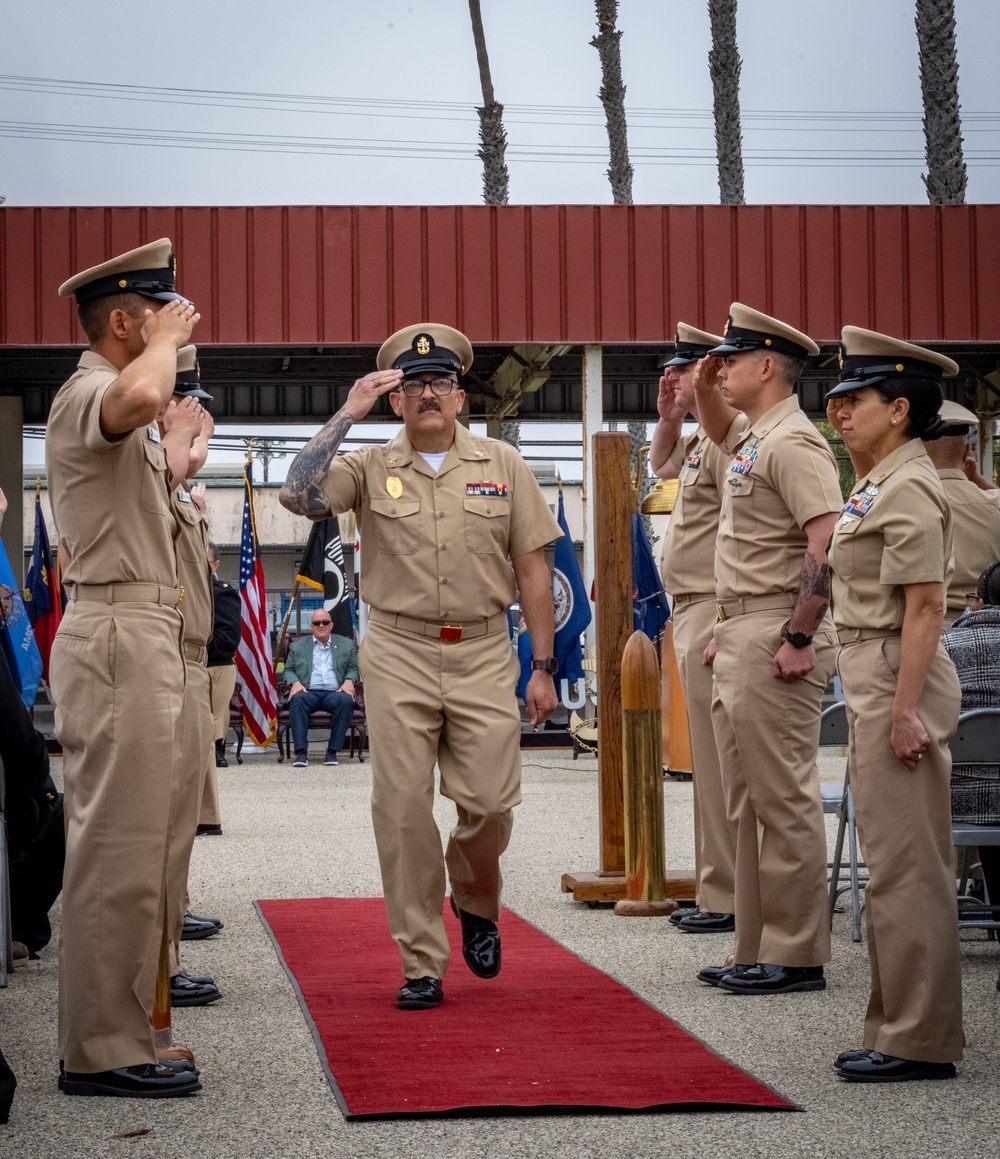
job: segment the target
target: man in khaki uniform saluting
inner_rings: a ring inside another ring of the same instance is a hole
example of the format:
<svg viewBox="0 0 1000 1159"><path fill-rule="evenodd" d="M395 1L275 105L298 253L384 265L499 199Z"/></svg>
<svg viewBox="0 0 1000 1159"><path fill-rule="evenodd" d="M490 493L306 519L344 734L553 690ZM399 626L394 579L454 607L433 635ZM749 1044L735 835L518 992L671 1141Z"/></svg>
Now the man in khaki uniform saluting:
<svg viewBox="0 0 1000 1159"><path fill-rule="evenodd" d="M157 420L170 470L171 500L176 523L175 542L179 582L185 593L180 609L183 622L182 650L185 664L182 741L176 769L176 787L167 864L166 905L171 1005L176 1006L205 1005L222 997L212 978L206 975L189 976L182 971L179 958L179 944L188 904L188 870L208 773L214 766L214 753L210 677L206 666L208 641L212 633L213 613L207 523L188 482L204 466L214 422L201 403L212 398L201 386L195 345L188 345L178 351L176 380L172 399ZM175 432L185 423L193 424L188 437L177 440Z"/></svg>
<svg viewBox="0 0 1000 1159"><path fill-rule="evenodd" d="M539 725L556 706L553 604L544 548L562 534L533 476L516 450L498 441L471 436L457 421L465 396L458 384L474 358L468 338L450 327L427 323L397 331L379 349L378 371L355 382L345 405L294 460L279 498L285 507L316 520L353 508L366 546L360 592L373 611L359 654L370 729L373 778L372 810L390 930L400 948L405 982L395 1002L402 1009L429 1009L443 1000L441 981L451 955L442 916L447 865L452 905L461 919L464 961L480 977L492 977L500 970L500 857L509 842L513 808L520 800L519 715L515 700L518 666L508 635L506 612L518 590L535 657L526 697L529 719ZM391 405L406 429L384 447L369 446L335 458L345 432L389 390ZM458 818L444 856L432 811L435 763L439 766L441 791L455 802Z"/></svg>
<svg viewBox="0 0 1000 1159"><path fill-rule="evenodd" d="M659 420L651 439L650 468L660 479L678 478L679 486L663 545L660 567L665 591L671 596L674 645L685 702L692 750L697 910L678 910L669 920L685 933L727 932L734 929L734 849L712 721L713 669L703 658L717 620L715 589L715 555L723 479L730 459L708 436L701 426L688 436L681 433L684 419L695 410L693 377L695 366L723 338L678 322L674 357L665 363L658 398Z"/></svg>
<svg viewBox="0 0 1000 1159"><path fill-rule="evenodd" d="M979 424L976 415L958 403L944 400L938 415L948 427L948 433L935 440L925 440L924 446L937 472L951 509L954 544L954 572L946 593L944 627L950 627L965 610L968 593L975 593L978 578L988 566L1000 559L1000 489L993 487L981 475L982 485L970 479L966 467L969 434Z"/></svg>
<svg viewBox="0 0 1000 1159"><path fill-rule="evenodd" d="M163 238L76 275L59 288L61 296L75 295L90 348L53 402L46 433L46 462L53 512L65 558L69 602L53 647L51 666L57 733L63 746L67 840L60 961L60 1055L66 1068L60 1084L65 1093L161 1097L198 1091L197 1073L157 1064L150 1022L163 919L164 877L178 730L184 689L180 604L166 457L153 421L173 393L178 348L186 344L200 315L175 290L171 241Z"/></svg>
<svg viewBox="0 0 1000 1159"><path fill-rule="evenodd" d="M829 446L802 412L793 391L805 359L820 350L806 335L741 303L733 303L723 341L699 367L695 379L699 416L710 436L734 456L725 474L716 560L716 589L719 621L715 629L713 721L736 843L735 896L735 967L707 967L698 977L737 994L769 994L826 988L823 967L830 957L829 920L826 903L826 843L816 762L822 694L835 666L836 640L829 612L830 584L826 547L841 504L837 470Z"/></svg>

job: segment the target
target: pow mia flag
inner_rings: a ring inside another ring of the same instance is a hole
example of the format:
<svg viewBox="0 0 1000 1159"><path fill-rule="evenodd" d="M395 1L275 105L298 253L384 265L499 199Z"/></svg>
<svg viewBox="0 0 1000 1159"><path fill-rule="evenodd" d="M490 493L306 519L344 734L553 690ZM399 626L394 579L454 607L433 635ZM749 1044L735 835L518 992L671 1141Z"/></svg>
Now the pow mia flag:
<svg viewBox="0 0 1000 1159"><path fill-rule="evenodd" d="M334 516L314 523L303 556L301 568L297 580L323 592L325 609L330 613L333 624L333 633L354 640L354 634L338 519Z"/></svg>

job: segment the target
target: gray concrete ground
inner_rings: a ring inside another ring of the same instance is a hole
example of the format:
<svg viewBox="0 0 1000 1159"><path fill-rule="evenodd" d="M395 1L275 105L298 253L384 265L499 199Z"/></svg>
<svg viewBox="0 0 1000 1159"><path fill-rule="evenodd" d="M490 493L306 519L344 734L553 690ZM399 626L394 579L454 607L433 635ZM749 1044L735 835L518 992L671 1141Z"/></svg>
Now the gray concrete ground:
<svg viewBox="0 0 1000 1159"><path fill-rule="evenodd" d="M265 1157L490 1157L691 1156L926 1156L995 1154L1000 1064L997 1049L1000 997L995 988L1000 952L983 932L968 932L963 943L967 1052L957 1081L876 1086L843 1085L829 1065L839 1050L859 1046L868 975L864 946L851 943L848 914L836 915L829 989L821 994L743 999L700 985L693 976L701 965L722 962L731 949L729 936L683 936L661 919L622 918L578 904L558 889L563 871L596 869L596 760L553 751L525 753L524 794L505 864L507 904L574 951L619 979L713 1047L802 1106L805 1114L710 1113L345 1123L328 1087L294 994L252 906L254 898L377 895L380 886L368 812L369 765L347 760L336 769L323 768L315 745L312 767L299 771L261 754L220 773L225 836L197 839L191 881L194 910L224 918L226 929L215 940L184 944L185 966L214 975L226 995L216 1006L175 1011L175 1035L196 1050L205 1090L186 1100L67 1099L56 1090L56 952L17 971L0 1000L0 1042L20 1080L10 1125L0 1128L0 1154L23 1159L130 1155L238 1159ZM666 783L668 864L692 863L690 783ZM836 751L821 754L824 780L842 778L843 761ZM143 1126L152 1132L139 1138L115 1138ZM450 806L442 801L438 819L447 829ZM457 954L451 969L465 969Z"/></svg>

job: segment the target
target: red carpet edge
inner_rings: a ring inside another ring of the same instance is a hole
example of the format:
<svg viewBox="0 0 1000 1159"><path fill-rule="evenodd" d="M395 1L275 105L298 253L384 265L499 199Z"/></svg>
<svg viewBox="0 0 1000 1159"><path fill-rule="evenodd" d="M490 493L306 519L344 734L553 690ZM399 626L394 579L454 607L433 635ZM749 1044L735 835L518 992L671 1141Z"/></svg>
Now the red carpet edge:
<svg viewBox="0 0 1000 1159"><path fill-rule="evenodd" d="M494 1102L482 1104L459 1102L452 1106L424 1109L352 1110L331 1066L322 1035L295 971L287 960L279 937L263 908L297 906L299 902L314 908L332 907L339 903L353 906L376 903L383 920L382 898L319 898L258 900L254 905L298 1000L328 1082L345 1119L355 1122L384 1119L458 1118L473 1117L701 1112L741 1111L802 1111L802 1107L789 1101L774 1088L753 1076L700 1039L615 978L566 948L532 923L506 908L504 913L581 965L594 972L652 1013L668 1027L675 1028L707 1055L735 1071L752 1085L753 1101L712 1099L654 1101L644 1105L632 1106L614 1102ZM449 977L465 968L458 950L453 956ZM426 1013L399 1013L406 1019L431 1019L436 1011ZM393 994L390 986L384 996L386 1010L390 1012ZM385 930L388 952L395 958L396 950ZM448 912L445 921L454 921Z"/></svg>

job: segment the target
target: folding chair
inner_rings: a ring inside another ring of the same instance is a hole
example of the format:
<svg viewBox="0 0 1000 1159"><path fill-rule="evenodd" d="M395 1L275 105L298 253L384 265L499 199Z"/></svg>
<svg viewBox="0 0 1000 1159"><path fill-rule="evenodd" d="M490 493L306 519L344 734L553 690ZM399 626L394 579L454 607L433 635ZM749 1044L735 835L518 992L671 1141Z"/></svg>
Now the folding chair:
<svg viewBox="0 0 1000 1159"><path fill-rule="evenodd" d="M966 915L960 919L960 928L1000 931L1000 898L994 898L985 892L986 905L964 894L972 863L971 849L985 845L1000 846L1000 825L978 824L958 822L951 825L954 844L963 850L959 875L959 902ZM1000 764L1000 708L986 708L968 711L960 716L956 732L950 743L953 764L995 766ZM996 984L1000 990L1000 976Z"/></svg>
<svg viewBox="0 0 1000 1159"><path fill-rule="evenodd" d="M831 920L840 894L849 890L852 904L852 941L862 941L861 926L862 903L860 887L862 879L860 872L864 867L858 856L857 834L852 792L850 787L849 766L845 769L845 778L842 786L834 784L821 784L823 813L837 814L838 827L833 860L830 864L829 901ZM845 704L841 702L829 706L821 715L819 746L824 747L846 747L849 742L849 730ZM845 834L848 842L848 868L847 883L843 884L842 864Z"/></svg>

